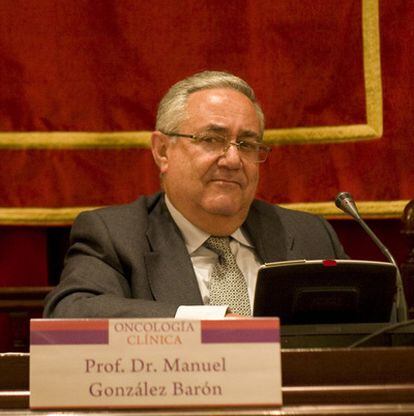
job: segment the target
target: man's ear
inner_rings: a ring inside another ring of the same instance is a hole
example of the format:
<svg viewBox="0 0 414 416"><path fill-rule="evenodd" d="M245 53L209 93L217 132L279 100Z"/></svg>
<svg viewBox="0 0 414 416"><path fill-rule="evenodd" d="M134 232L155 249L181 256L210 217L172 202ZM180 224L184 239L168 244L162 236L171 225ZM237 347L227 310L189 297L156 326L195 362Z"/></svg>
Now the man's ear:
<svg viewBox="0 0 414 416"><path fill-rule="evenodd" d="M168 167L168 160L167 151L170 141L168 137L158 131L154 131L151 136L152 151L153 157L160 170L161 175L166 172Z"/></svg>

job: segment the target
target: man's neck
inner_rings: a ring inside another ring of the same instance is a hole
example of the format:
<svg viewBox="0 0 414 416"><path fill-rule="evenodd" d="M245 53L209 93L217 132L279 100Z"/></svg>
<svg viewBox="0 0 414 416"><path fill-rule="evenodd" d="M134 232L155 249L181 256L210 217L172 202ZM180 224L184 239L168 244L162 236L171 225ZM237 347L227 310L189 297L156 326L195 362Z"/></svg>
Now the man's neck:
<svg viewBox="0 0 414 416"><path fill-rule="evenodd" d="M217 215L208 215L204 218L200 218L194 219L195 225L203 230L209 234L215 236L228 236L235 232L242 224L244 221L244 216L242 219L238 218L221 216ZM200 222L197 225L197 220Z"/></svg>
<svg viewBox="0 0 414 416"><path fill-rule="evenodd" d="M191 210L180 210L179 207L175 206L170 199L166 195L166 201L176 210L188 221L196 227L209 235L220 236L229 236L235 232L243 223L247 215L247 214L242 213L236 216L231 216L215 215L201 210L201 209L196 212L192 212Z"/></svg>

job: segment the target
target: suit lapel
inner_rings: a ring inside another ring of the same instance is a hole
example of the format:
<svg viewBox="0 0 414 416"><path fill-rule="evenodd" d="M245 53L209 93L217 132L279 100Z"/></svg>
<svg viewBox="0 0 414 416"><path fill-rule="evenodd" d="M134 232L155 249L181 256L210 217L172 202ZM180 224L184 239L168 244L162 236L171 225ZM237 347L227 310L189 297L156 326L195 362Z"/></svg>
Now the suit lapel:
<svg viewBox="0 0 414 416"><path fill-rule="evenodd" d="M286 231L279 216L273 207L262 206L262 202L255 201L252 206L243 228L247 233L255 247L256 252L262 262L266 263L286 260L291 258L293 247L294 237Z"/></svg>
<svg viewBox="0 0 414 416"><path fill-rule="evenodd" d="M202 304L202 300L194 270L183 239L165 205L162 197L150 214L147 235L151 250L145 257L145 263L150 284L155 300L184 305ZM255 201L252 205L248 216L242 228L254 245L259 259L264 263L288 260L293 258L294 236L287 232L278 213L274 208L263 204L259 201Z"/></svg>
<svg viewBox="0 0 414 416"><path fill-rule="evenodd" d="M201 296L192 264L183 239L178 229L170 215L162 198L149 216L149 224L147 234L148 241L152 250L145 257L145 261L148 277L153 294L156 300L185 305L198 304L202 304Z"/></svg>

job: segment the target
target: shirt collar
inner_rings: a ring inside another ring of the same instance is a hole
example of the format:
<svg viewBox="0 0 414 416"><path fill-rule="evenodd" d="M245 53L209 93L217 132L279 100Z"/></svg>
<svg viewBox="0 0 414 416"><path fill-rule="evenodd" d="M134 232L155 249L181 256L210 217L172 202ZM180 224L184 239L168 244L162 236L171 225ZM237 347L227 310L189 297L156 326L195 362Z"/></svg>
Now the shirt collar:
<svg viewBox="0 0 414 416"><path fill-rule="evenodd" d="M182 234L189 254L191 254L203 245L204 243L210 236L209 234L203 231L194 225L183 216L173 205L165 193L165 199L166 205L172 217ZM239 228L230 236L241 244L253 248L253 246L247 239L243 234L240 228Z"/></svg>

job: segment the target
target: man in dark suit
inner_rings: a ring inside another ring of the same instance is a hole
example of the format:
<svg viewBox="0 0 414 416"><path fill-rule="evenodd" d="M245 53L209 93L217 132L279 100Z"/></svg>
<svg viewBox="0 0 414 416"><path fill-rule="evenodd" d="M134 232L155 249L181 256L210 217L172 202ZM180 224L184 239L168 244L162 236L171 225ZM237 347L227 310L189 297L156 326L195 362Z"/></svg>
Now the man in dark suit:
<svg viewBox="0 0 414 416"><path fill-rule="evenodd" d="M162 100L158 109L156 129L152 135L152 153L160 170L163 192L147 197L143 197L128 205L106 208L81 214L72 227L71 242L60 284L48 295L45 311L45 317L148 317L205 316L206 310L225 315L230 311L246 315L251 312L258 267L263 263L295 259L346 258L343 249L330 225L324 219L308 214L284 209L254 199L259 175L258 165L265 160L270 150L263 142L264 118L253 91L243 80L228 73L207 71L194 75L174 85ZM222 269L225 255L208 244L212 236L215 241L224 241L234 262L228 269ZM238 312L237 298L240 292L248 304L248 312ZM226 282L226 274L237 279L237 291ZM217 281L221 282L219 298L213 289Z"/></svg>

